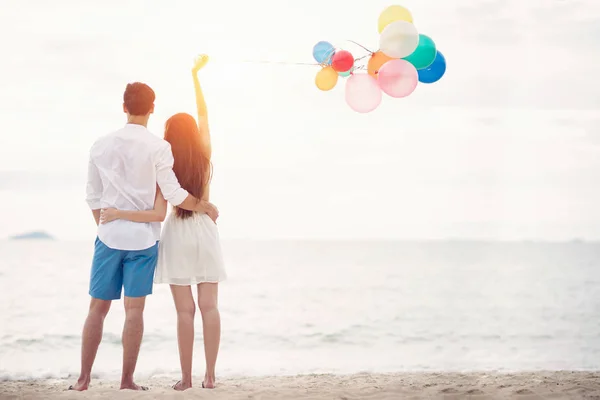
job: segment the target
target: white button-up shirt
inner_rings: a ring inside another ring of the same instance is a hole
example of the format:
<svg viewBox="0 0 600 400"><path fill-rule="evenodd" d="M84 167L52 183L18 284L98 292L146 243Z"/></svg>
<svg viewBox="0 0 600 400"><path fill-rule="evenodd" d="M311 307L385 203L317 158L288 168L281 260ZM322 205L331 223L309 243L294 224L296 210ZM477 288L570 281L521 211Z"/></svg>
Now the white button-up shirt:
<svg viewBox="0 0 600 400"><path fill-rule="evenodd" d="M87 193L86 200L91 209L112 208L123 210L150 210L154 208L157 183L165 199L176 206L182 203L188 195L187 191L182 189L172 169L174 161L170 144L154 135L143 126L134 124L127 124L124 128L98 139L91 148L88 170ZM116 220L106 224L100 224L98 228L98 238L108 247L121 250L141 250L153 246L160 237L160 222L139 223L123 220Z"/></svg>

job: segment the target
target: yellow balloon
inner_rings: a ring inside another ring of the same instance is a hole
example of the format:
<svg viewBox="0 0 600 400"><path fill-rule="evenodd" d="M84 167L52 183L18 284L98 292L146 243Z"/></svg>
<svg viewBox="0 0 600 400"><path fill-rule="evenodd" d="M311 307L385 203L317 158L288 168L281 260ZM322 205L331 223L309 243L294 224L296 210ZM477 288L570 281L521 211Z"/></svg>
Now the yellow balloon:
<svg viewBox="0 0 600 400"><path fill-rule="evenodd" d="M411 23L413 22L413 17L409 10L402 6L398 5L394 5L385 9L381 14L378 21L378 25L379 33L382 33L385 27L391 23L398 21L405 21Z"/></svg>
<svg viewBox="0 0 600 400"><path fill-rule="evenodd" d="M318 88L323 91L328 91L332 89L336 86L338 79L338 74L330 65L321 69L317 74L315 79L315 83Z"/></svg>

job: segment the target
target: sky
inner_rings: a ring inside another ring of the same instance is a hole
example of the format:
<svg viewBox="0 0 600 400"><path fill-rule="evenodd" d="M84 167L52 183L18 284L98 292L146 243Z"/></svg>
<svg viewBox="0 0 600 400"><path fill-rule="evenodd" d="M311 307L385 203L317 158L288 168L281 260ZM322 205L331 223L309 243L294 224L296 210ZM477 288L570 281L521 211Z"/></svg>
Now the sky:
<svg viewBox="0 0 600 400"><path fill-rule="evenodd" d="M220 231L223 238L286 239L462 239L541 240L600 239L600 111L600 80L595 77L600 59L600 3L593 0L426 0L349 2L336 0L291 2L279 0L206 2L188 0L154 1L2 0L0 40L0 119L4 131L0 135L0 238L31 230L45 230L64 240L93 238L95 227L84 200L88 151L95 139L122 126L126 120L121 108L123 88L130 81L144 81L157 92L156 109L148 128L161 137L165 119L177 112L195 112L190 69L195 54L206 53L212 58L200 77L209 107L215 174L210 195L221 211ZM312 45L324 39L359 56L366 54L349 39L376 51L378 43L377 20L380 11L392 4L402 4L413 13L418 31L432 37L449 62L446 76L434 85L420 85L408 99L386 98L375 112L365 115L352 112L345 103L343 81L331 92L320 92L313 83L319 67L293 64L312 62ZM264 61L287 62L291 64L269 64Z"/></svg>

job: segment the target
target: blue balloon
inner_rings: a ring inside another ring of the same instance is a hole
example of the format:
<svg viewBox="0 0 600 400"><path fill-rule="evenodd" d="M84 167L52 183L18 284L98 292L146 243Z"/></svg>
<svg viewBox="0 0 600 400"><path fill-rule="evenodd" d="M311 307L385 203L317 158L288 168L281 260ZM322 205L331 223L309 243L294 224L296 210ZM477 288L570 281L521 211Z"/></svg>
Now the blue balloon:
<svg viewBox="0 0 600 400"><path fill-rule="evenodd" d="M324 41L319 41L313 48L313 56L316 61L320 64L327 64L327 65L331 64L332 57L335 52L334 46L328 42Z"/></svg>
<svg viewBox="0 0 600 400"><path fill-rule="evenodd" d="M436 57L432 64L428 67L424 69L418 70L418 77L420 82L428 84L436 82L445 74L446 70L446 62L445 58L441 52L437 51Z"/></svg>

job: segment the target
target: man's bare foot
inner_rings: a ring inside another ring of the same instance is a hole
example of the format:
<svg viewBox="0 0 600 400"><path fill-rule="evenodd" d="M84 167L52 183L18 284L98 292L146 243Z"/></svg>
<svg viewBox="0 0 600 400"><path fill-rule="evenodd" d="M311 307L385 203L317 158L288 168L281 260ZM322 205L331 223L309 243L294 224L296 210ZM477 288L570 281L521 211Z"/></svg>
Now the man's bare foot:
<svg viewBox="0 0 600 400"><path fill-rule="evenodd" d="M173 389L177 391L184 391L193 387L191 382L187 382L179 381L174 385L173 384Z"/></svg>
<svg viewBox="0 0 600 400"><path fill-rule="evenodd" d="M149 388L144 386L140 386L132 382L130 383L121 383L121 385L120 389L123 390L123 389L141 391L145 391L149 390Z"/></svg>
<svg viewBox="0 0 600 400"><path fill-rule="evenodd" d="M76 384L74 385L69 386L68 390L83 391L88 390L90 379L83 378L79 378Z"/></svg>
<svg viewBox="0 0 600 400"><path fill-rule="evenodd" d="M205 377L201 387L209 389L214 389L216 385L215 384L215 379L216 378L212 377L205 376Z"/></svg>

